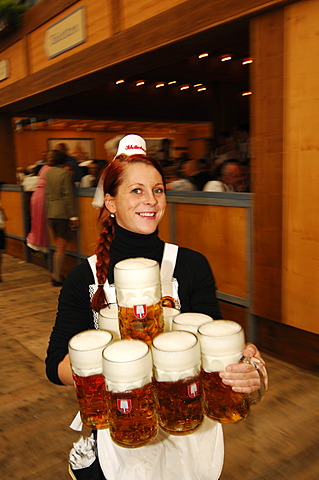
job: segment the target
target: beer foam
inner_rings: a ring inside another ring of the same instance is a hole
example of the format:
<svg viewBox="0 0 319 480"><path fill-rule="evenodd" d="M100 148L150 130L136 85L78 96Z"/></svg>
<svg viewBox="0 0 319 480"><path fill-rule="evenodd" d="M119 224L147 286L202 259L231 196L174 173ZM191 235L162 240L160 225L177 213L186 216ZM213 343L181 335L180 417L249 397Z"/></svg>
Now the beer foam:
<svg viewBox="0 0 319 480"><path fill-rule="evenodd" d="M163 307L164 321L164 331L167 332L171 331L172 329L172 323L174 318L179 314L180 314L180 310L179 310L176 308L167 307Z"/></svg>
<svg viewBox="0 0 319 480"><path fill-rule="evenodd" d="M104 317L107 318L117 319L118 317L118 308L117 304L111 304L111 305L100 310L99 315Z"/></svg>
<svg viewBox="0 0 319 480"><path fill-rule="evenodd" d="M68 348L69 352L71 366L74 373L80 376L88 376L100 373L102 373L102 351L112 340L113 336L109 331L103 330L88 330L79 333L70 339Z"/></svg>
<svg viewBox="0 0 319 480"><path fill-rule="evenodd" d="M139 340L118 340L104 349L102 362L103 364L103 372L108 389L115 392L121 392L141 387L151 382L152 376L152 361L150 349L147 344Z"/></svg>
<svg viewBox="0 0 319 480"><path fill-rule="evenodd" d="M227 357L235 355L236 357L240 358L245 346L245 337L244 332L240 325L235 322L226 320L216 320L198 327L198 336L200 343L203 363L206 356L212 359L216 358L220 359L223 357Z"/></svg>
<svg viewBox="0 0 319 480"><path fill-rule="evenodd" d="M188 332L180 331L173 331L171 332L166 332L157 336L153 339L153 343L154 347L160 350L167 352L177 352L184 351L194 346L197 342L196 337Z"/></svg>
<svg viewBox="0 0 319 480"><path fill-rule="evenodd" d="M123 260L117 263L114 268L114 281L116 289L120 288L129 289L141 289L160 284L160 275L159 264L155 260L140 257L136 258L131 258Z"/></svg>
<svg viewBox="0 0 319 480"><path fill-rule="evenodd" d="M79 333L70 339L69 343L69 347L77 351L87 351L97 349L104 347L112 340L112 336L110 332L106 331L96 330L88 330Z"/></svg>
<svg viewBox="0 0 319 480"><path fill-rule="evenodd" d="M216 337L232 335L237 333L241 331L241 327L238 323L228 320L218 320L213 322L208 323L200 327L200 333L204 334L204 335Z"/></svg>
<svg viewBox="0 0 319 480"><path fill-rule="evenodd" d="M195 325L199 326L205 323L209 322L213 320L213 318L205 314L189 312L185 313L182 313L176 316L174 320L174 322L182 325Z"/></svg>
<svg viewBox="0 0 319 480"><path fill-rule="evenodd" d="M120 339L120 334L118 316L118 308L117 304L111 304L110 306L100 310L98 316L98 328L104 330L111 332L113 336L113 340L117 340Z"/></svg>
<svg viewBox="0 0 319 480"><path fill-rule="evenodd" d="M199 342L196 336L191 333L183 331L164 332L153 339L152 352L155 376L158 381L175 381L195 375L199 372L201 363Z"/></svg>
<svg viewBox="0 0 319 480"><path fill-rule="evenodd" d="M131 362L139 359L143 357L147 354L148 350L147 344L141 341L137 340L132 340L129 339L116 342L108 346L104 351L103 355L106 360L113 362L117 362L121 363L126 362Z"/></svg>

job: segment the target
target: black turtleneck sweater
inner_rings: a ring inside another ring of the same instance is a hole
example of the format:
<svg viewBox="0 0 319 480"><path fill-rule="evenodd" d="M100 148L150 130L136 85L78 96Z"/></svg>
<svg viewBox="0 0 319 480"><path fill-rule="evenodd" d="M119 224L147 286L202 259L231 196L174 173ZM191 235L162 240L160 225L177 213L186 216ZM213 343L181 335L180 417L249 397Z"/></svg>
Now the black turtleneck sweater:
<svg viewBox="0 0 319 480"><path fill-rule="evenodd" d="M47 376L53 383L61 384L57 372L58 366L68 351L68 342L71 337L83 330L94 328L92 311L90 306L89 285L94 283L94 277L88 262L84 262L73 269L64 283L60 294L56 322L53 328L47 353L46 366ZM174 277L178 280L178 290L182 312L194 312L207 314L216 319L221 317L215 293L215 281L209 265L205 257L199 253L183 247L179 247L174 273ZM111 261L108 281L113 284L113 270L116 263L126 258L141 257L153 259L161 264L165 242L159 239L157 232L149 235L137 234L116 226L115 237L111 246Z"/></svg>

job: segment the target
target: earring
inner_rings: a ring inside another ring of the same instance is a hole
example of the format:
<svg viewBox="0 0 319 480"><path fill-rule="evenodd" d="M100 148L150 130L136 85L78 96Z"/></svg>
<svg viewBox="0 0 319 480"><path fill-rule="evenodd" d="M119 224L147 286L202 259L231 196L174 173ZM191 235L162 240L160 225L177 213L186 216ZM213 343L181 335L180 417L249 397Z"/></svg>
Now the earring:
<svg viewBox="0 0 319 480"><path fill-rule="evenodd" d="M111 213L110 216L111 218L115 218L115 214Z"/></svg>

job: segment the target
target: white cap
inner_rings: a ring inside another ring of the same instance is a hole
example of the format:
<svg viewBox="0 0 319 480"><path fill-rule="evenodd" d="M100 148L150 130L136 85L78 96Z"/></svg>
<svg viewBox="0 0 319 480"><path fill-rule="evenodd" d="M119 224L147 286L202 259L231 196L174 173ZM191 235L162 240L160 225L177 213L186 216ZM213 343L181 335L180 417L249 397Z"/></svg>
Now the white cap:
<svg viewBox="0 0 319 480"><path fill-rule="evenodd" d="M133 134L131 134L126 136L120 140L116 156L117 155L123 154L130 155L140 154L145 155L147 154L146 148L146 144L145 140L141 137L137 135Z"/></svg>

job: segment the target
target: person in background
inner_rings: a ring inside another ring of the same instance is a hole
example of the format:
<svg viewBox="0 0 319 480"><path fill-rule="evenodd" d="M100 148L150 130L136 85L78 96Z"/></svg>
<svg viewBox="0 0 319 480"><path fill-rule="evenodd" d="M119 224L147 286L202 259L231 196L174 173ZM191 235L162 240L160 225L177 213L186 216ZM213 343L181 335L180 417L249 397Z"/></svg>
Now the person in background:
<svg viewBox="0 0 319 480"><path fill-rule="evenodd" d="M61 152L66 155L66 160L65 164L71 166L73 171L74 171L74 181L75 183L80 182L81 179L84 173L82 171L80 167L76 158L70 155L69 155L67 146L65 143L61 142L56 145L55 149Z"/></svg>
<svg viewBox="0 0 319 480"><path fill-rule="evenodd" d="M241 124L237 127L236 134L236 135L241 155L241 163L244 165L249 166L250 160L250 144L249 125L247 124Z"/></svg>
<svg viewBox="0 0 319 480"><path fill-rule="evenodd" d="M49 169L52 168L53 160L53 153L51 152L47 157L46 164L42 166L38 176L39 180L36 189L31 195L30 206L31 228L26 238L26 245L33 250L47 253L48 249L49 241L47 226L46 207L45 191L46 179L46 174Z"/></svg>
<svg viewBox="0 0 319 480"><path fill-rule="evenodd" d="M26 169L26 173L27 173L24 177L22 183L23 190L26 192L32 192L36 189L39 179L38 174L37 176L38 169L36 165L29 165Z"/></svg>
<svg viewBox="0 0 319 480"><path fill-rule="evenodd" d="M184 174L179 170L175 167L170 167L170 170L166 173L165 177L167 182L166 187L167 190L192 191L196 190L194 185L189 179L185 178Z"/></svg>
<svg viewBox="0 0 319 480"><path fill-rule="evenodd" d="M216 172L216 180L212 180L206 183L203 189L204 192L248 192L248 180L246 170L244 166L237 160L233 159L229 159L222 163L218 168Z"/></svg>
<svg viewBox="0 0 319 480"><path fill-rule="evenodd" d="M79 186L81 188L85 188L96 187L97 185L98 180L99 166L98 161L94 159L87 164L88 174L82 177Z"/></svg>
<svg viewBox="0 0 319 480"><path fill-rule="evenodd" d="M174 247L175 255L170 255L169 250L158 235L158 226L166 209L165 181L163 171L157 160L145 154L145 141L136 135L129 135L120 141L118 154L103 173L102 178L104 197L99 216L101 227L95 254L71 271L61 290L56 322L53 328L47 352L46 365L47 376L55 384L74 385L68 350L68 343L71 337L84 330L98 328L98 312L110 302L113 294L114 267L121 259L144 257L155 260L161 265L163 260L172 264L173 278L179 283L175 300L180 302L182 312L197 312L206 314L216 319L221 318L216 292L215 280L207 259L202 254L183 247ZM175 475L177 479L190 478L217 480L221 472L223 461L223 440L221 424L205 419L203 425L191 435L180 437L165 434L159 435L155 442L145 447L132 450L115 446L107 429L97 430L97 457L84 473L80 471L83 466L73 465L72 472L76 478L90 478L90 469L100 467L100 479L122 478L123 471L128 472L124 476L133 480L164 480ZM240 363L226 367L228 371L219 373L224 383L231 386L234 391L248 393L258 390L260 383L255 369L248 364ZM249 343L244 352L244 356L260 356L257 348ZM199 463L198 457L203 458L202 450L208 453L209 459ZM134 142L134 148L125 149ZM185 454L189 461L185 464ZM159 463L165 467L159 469Z"/></svg>
<svg viewBox="0 0 319 480"><path fill-rule="evenodd" d="M64 167L67 161L67 156L62 151L54 151L53 156L53 167L46 172L45 177L46 184L45 189L46 197L47 215L49 226L53 232L55 240L56 249L53 255L53 270L51 278L52 286L56 287L61 286L63 282L62 271L66 245L70 235L70 229L76 228L78 224L78 218L76 212L76 206L74 188L69 172Z"/></svg>
<svg viewBox="0 0 319 480"><path fill-rule="evenodd" d="M17 167L16 170L16 181L18 185L22 185L23 180L25 176L25 169L24 171L23 167Z"/></svg>
<svg viewBox="0 0 319 480"><path fill-rule="evenodd" d="M193 189L200 191L202 190L204 186L208 181L212 179L211 175L208 171L208 165L206 159L201 158L188 165L186 163L185 166L186 168L191 165L193 167L192 170L188 170L187 178L192 182L195 188Z"/></svg>
<svg viewBox="0 0 319 480"><path fill-rule="evenodd" d="M1 202L0 200L0 282L2 282L2 253L4 252L5 248L5 223L7 219Z"/></svg>

